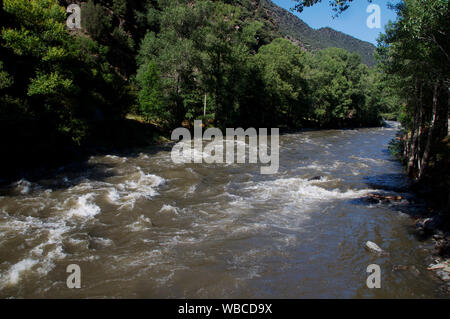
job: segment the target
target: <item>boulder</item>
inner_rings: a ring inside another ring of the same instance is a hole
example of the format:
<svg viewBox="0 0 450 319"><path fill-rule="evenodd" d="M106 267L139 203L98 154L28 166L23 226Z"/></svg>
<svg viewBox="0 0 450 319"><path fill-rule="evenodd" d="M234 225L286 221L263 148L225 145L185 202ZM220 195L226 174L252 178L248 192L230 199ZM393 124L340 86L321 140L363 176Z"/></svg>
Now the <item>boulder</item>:
<svg viewBox="0 0 450 319"><path fill-rule="evenodd" d="M428 265L430 266L426 269L429 270L434 270L443 269L447 266L444 264L435 264L433 265Z"/></svg>
<svg viewBox="0 0 450 319"><path fill-rule="evenodd" d="M409 269L410 268L406 265L394 265L392 270L395 271L404 271Z"/></svg>
<svg viewBox="0 0 450 319"><path fill-rule="evenodd" d="M438 270L437 272L436 270L436 275L442 280L446 282L450 281L450 273L442 270Z"/></svg>
<svg viewBox="0 0 450 319"><path fill-rule="evenodd" d="M379 255L384 255L388 254L375 243L370 241L367 241L365 245L366 249L370 250L369 251Z"/></svg>
<svg viewBox="0 0 450 319"><path fill-rule="evenodd" d="M422 230L426 232L432 232L436 230L438 228L441 223L441 219L439 215L437 215L432 217L419 220L416 224L416 226L420 229L418 230Z"/></svg>

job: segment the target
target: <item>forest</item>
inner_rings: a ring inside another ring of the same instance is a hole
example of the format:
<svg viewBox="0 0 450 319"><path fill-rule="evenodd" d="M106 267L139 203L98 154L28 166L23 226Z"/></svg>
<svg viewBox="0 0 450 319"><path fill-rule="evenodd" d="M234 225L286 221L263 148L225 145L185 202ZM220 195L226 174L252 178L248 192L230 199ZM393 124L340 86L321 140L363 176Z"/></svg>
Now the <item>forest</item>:
<svg viewBox="0 0 450 319"><path fill-rule="evenodd" d="M225 1L200 0L195 2L184 0L134 1L89 1L81 3L81 30L68 30L66 25L68 1L44 0L3 0L1 15L0 92L1 145L8 150L9 167L26 167L48 154L71 158L81 149L92 145L129 146L150 140L180 126L190 127L195 119L201 119L210 126L225 127L277 127L289 129L375 126L380 125L383 117L395 118L397 103L389 94L386 74L378 67L370 68L362 63L359 55L335 48L328 48L315 52L308 52L281 36L280 32L268 21L262 3L245 0Z"/></svg>
<svg viewBox="0 0 450 319"><path fill-rule="evenodd" d="M21 169L63 158L70 159L90 147L128 147L154 141L179 126L192 127L193 120L200 119L208 126L225 127L279 127L283 129L320 128L350 128L382 125L382 119L399 119L405 130L398 153L407 166L409 175L418 181L446 174L446 179L439 178L441 189L448 189L449 21L449 0L421 0L401 1L392 9L397 11L398 20L390 23L380 40L376 53L378 64L372 68L362 63L360 55L336 48L308 51L287 38L269 21L263 1L235 0L149 0L145 1L105 0L81 2L81 30L68 30L66 7L71 1L43 0L3 0L0 13L0 96L1 146L7 153L4 174L12 174ZM346 10L352 1L330 1L337 14ZM320 1L297 1L292 4L299 11ZM448 191L443 201L448 201Z"/></svg>

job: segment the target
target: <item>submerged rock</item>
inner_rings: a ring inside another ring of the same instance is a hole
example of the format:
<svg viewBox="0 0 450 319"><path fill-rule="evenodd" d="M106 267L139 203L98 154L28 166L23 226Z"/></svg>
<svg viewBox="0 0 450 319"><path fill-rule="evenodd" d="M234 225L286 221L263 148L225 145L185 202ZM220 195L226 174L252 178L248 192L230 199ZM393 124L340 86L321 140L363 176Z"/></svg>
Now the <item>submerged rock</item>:
<svg viewBox="0 0 450 319"><path fill-rule="evenodd" d="M436 270L445 268L447 266L444 264L434 264L436 265L431 265L426 269L429 270Z"/></svg>
<svg viewBox="0 0 450 319"><path fill-rule="evenodd" d="M428 266L427 270L432 271L434 271L436 276L440 279L446 282L450 282L450 259L445 260L438 258L433 263Z"/></svg>
<svg viewBox="0 0 450 319"><path fill-rule="evenodd" d="M426 233L431 233L437 230L441 223L441 219L439 215L434 216L429 218L421 219L416 223L416 227L420 230L418 231L423 231Z"/></svg>
<svg viewBox="0 0 450 319"><path fill-rule="evenodd" d="M394 265L392 270L395 271L404 271L409 269L410 268L406 265Z"/></svg>
<svg viewBox="0 0 450 319"><path fill-rule="evenodd" d="M375 199L381 201L400 201L404 198L401 196L386 195L374 194L367 194L368 198L373 199Z"/></svg>
<svg viewBox="0 0 450 319"><path fill-rule="evenodd" d="M421 274L419 270L414 265L410 267L409 268L410 272L415 276L417 277L418 276Z"/></svg>
<svg viewBox="0 0 450 319"><path fill-rule="evenodd" d="M322 178L322 176L315 176L310 178L309 177L308 181L312 181L321 180Z"/></svg>
<svg viewBox="0 0 450 319"><path fill-rule="evenodd" d="M439 256L450 256L450 239L448 238L444 238L442 239L436 240L435 248Z"/></svg>
<svg viewBox="0 0 450 319"><path fill-rule="evenodd" d="M438 270L437 272L436 270L436 275L442 280L446 282L450 281L450 273L443 270Z"/></svg>

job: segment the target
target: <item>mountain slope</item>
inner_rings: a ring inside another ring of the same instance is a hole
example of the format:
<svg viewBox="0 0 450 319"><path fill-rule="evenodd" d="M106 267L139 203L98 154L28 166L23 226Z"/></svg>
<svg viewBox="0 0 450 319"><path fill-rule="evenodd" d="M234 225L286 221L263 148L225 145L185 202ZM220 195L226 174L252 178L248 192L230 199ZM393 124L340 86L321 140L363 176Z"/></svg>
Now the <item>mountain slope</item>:
<svg viewBox="0 0 450 319"><path fill-rule="evenodd" d="M330 47L335 47L342 48L353 53L357 53L361 56L362 62L370 66L375 65L374 52L375 46L368 42L362 41L346 34L327 27L316 30L311 28L299 18L290 12L276 5L271 0L262 0L261 2L269 15L281 34L292 41L297 43L305 49L309 51L314 51Z"/></svg>

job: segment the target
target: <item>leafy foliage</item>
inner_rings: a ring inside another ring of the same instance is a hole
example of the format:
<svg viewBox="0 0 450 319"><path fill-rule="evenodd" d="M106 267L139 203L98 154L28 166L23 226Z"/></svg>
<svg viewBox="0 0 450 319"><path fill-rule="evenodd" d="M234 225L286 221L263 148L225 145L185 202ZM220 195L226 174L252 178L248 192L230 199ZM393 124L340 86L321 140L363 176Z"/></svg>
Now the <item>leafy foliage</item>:
<svg viewBox="0 0 450 319"><path fill-rule="evenodd" d="M18 165L31 156L37 156L41 153L54 154L57 149L85 144L90 137L94 129L99 123L119 119L125 115L132 101L124 80L107 61L106 56L108 48L83 35L71 35L66 28L66 13L56 0L4 0L3 6L5 21L1 29L1 40L3 60L0 75L1 83L0 110L1 132L0 137L3 147L12 150L10 160L13 165ZM9 132L19 132L12 138Z"/></svg>
<svg viewBox="0 0 450 319"><path fill-rule="evenodd" d="M166 118L170 115L166 113L163 102L162 88L160 76L156 65L152 60L146 67L139 75L137 79L139 84L142 88L139 93L139 102L141 109L142 114L146 116L147 120L151 119L156 120L163 118Z"/></svg>
<svg viewBox="0 0 450 319"><path fill-rule="evenodd" d="M90 0L82 5L82 30L70 31L65 27L66 13L64 7L69 2L61 0L4 0L2 12L0 78L0 119L2 123L2 143L19 157L26 158L24 154L55 151L76 146L87 146L112 129L101 129L116 126L130 110L166 131L181 125L190 126L195 119L203 119L207 125L254 127L274 126L296 128L307 126L333 127L379 125L380 111L389 112L383 106L386 99L376 97L385 90L380 76L363 65L357 55L338 48L306 53L295 39L287 38L276 26L265 1L233 0L222 1L202 0L162 0L130 1ZM27 127L13 139L6 138L15 127Z"/></svg>

